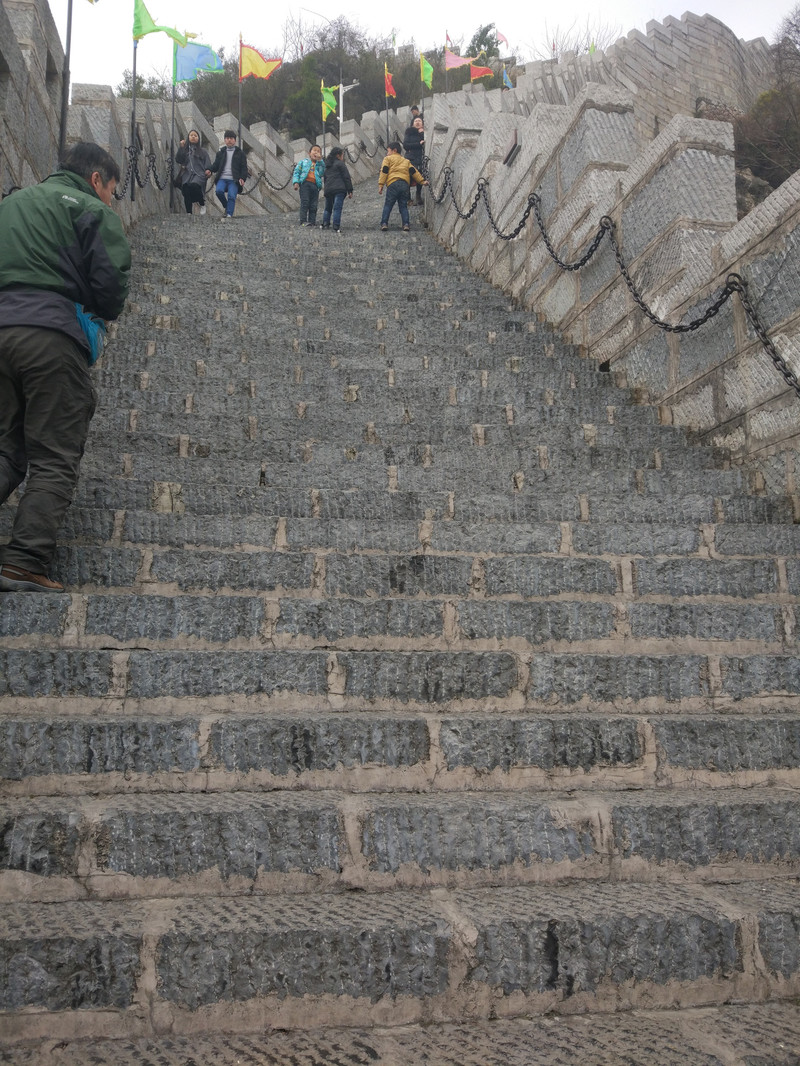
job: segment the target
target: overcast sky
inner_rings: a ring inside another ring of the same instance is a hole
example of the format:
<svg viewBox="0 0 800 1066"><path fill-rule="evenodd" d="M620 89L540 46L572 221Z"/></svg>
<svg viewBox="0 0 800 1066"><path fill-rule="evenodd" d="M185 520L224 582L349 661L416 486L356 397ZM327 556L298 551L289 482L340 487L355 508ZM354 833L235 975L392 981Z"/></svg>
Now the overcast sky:
<svg viewBox="0 0 800 1066"><path fill-rule="evenodd" d="M537 5L501 0L490 5L473 0L459 0L455 13L444 3L440 12L424 4L402 5L394 11L407 19L402 25L390 23L392 5L377 5L366 0L347 0L339 11L316 2L315 9L325 8L323 15L306 8L280 4L236 4L230 10L215 0L144 0L155 22L198 34L198 41L235 52L240 31L245 42L276 57L281 54L284 24L290 18L308 25L324 26L326 19L343 15L374 37L389 36L395 31L397 45L413 40L421 50L443 45L446 31L454 42L468 42L480 25L493 21L508 40L510 51L526 58L540 57L554 35L562 38L572 28L612 28L619 37L634 29L645 31L648 21L672 15L679 18L685 9L645 0L612 0L601 8L587 0L561 0L549 18L536 13ZM132 42L133 0L73 0L72 81L118 86L124 70L132 68ZM711 14L725 23L742 39L765 37L771 41L783 17L795 6L791 0L708 0L692 10L697 14ZM172 42L164 34L151 34L139 41L137 73L172 76ZM66 40L67 0L49 0L63 44Z"/></svg>

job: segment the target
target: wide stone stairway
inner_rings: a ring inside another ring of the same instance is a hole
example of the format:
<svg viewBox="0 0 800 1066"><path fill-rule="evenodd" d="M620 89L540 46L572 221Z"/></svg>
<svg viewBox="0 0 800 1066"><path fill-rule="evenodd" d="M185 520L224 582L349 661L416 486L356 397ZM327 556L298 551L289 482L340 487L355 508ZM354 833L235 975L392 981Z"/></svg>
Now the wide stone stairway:
<svg viewBox="0 0 800 1066"><path fill-rule="evenodd" d="M769 497L722 453L695 446L659 412L449 257L412 216L412 233L377 231L381 203L372 182L346 204L341 235L275 220L171 217L138 225L131 300L96 374L100 397L77 496L63 533L57 570L68 595L0 595L0 1060L16 1066L306 1064L797 1066L800 1061L800 661L797 644L800 539L790 499ZM0 510L0 536L7 537L14 508Z"/></svg>

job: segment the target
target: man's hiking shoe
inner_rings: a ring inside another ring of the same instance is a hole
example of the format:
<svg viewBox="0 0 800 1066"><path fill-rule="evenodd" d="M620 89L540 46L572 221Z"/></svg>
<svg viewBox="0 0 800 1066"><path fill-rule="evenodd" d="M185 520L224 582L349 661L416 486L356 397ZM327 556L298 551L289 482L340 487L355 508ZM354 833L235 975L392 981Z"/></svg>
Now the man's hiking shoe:
<svg viewBox="0 0 800 1066"><path fill-rule="evenodd" d="M0 591L12 592L17 591L27 591L51 593L61 593L65 591L63 585L50 579L42 574L37 574L13 565L5 564L0 569Z"/></svg>

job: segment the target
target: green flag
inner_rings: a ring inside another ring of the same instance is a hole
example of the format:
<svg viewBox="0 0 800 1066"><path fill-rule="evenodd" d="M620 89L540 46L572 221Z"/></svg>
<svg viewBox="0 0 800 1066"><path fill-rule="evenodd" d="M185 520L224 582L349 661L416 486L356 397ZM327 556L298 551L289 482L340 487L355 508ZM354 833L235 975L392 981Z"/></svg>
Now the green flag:
<svg viewBox="0 0 800 1066"><path fill-rule="evenodd" d="M322 107L323 123L328 115L336 112L337 101L333 91L339 86L329 87L324 87L324 80L321 81Z"/></svg>
<svg viewBox="0 0 800 1066"><path fill-rule="evenodd" d="M149 33L158 32L164 32L182 47L186 46L187 38L176 29L168 27L156 25L144 4L143 0L134 0L133 39L138 40Z"/></svg>
<svg viewBox="0 0 800 1066"><path fill-rule="evenodd" d="M433 70L432 66L425 58L423 54L420 54L420 71L421 81L430 89L432 89L432 84Z"/></svg>

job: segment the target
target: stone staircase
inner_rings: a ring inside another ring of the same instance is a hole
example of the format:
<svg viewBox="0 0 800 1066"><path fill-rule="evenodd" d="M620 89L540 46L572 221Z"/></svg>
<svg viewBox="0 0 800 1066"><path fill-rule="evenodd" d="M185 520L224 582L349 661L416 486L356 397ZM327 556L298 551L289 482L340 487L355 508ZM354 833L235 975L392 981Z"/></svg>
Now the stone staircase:
<svg viewBox="0 0 800 1066"><path fill-rule="evenodd" d="M341 236L282 220L173 218L138 225L133 293L97 376L101 400L57 561L68 596L0 596L0 1038L0 1062L27 1064L515 1064L797 1066L800 1049L800 821L800 666L796 635L800 539L790 499L760 496L720 452L694 447L650 407L446 255L416 223L411 234L377 231L379 203L371 184L346 205ZM8 535L12 509L0 511L0 535Z"/></svg>

